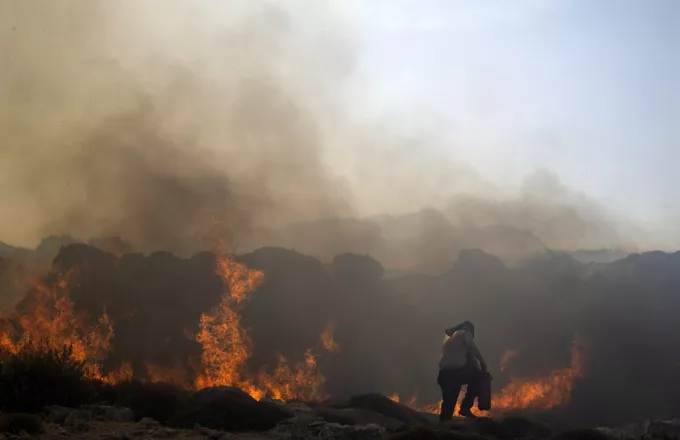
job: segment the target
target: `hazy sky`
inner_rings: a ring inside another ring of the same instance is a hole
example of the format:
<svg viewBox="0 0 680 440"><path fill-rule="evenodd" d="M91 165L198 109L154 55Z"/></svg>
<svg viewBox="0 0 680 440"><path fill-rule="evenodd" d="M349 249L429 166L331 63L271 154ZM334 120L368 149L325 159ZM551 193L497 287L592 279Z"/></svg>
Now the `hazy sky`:
<svg viewBox="0 0 680 440"><path fill-rule="evenodd" d="M676 172L680 164L680 0L627 0L403 1L387 0L346 2L348 14L357 25L361 50L360 73L373 86L361 90L376 111L402 112L403 117L422 124L429 119L439 130L446 129L452 141L442 148L455 159L471 162L487 179L518 182L534 169L547 168L558 174L568 187L584 192L637 219L657 223L678 223L680 210Z"/></svg>

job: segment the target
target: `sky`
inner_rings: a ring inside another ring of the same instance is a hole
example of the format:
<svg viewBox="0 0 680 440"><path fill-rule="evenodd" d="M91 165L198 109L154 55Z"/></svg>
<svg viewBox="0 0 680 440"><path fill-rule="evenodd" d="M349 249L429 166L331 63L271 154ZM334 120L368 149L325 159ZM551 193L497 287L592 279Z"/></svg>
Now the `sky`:
<svg viewBox="0 0 680 440"><path fill-rule="evenodd" d="M547 169L557 174L567 186L595 198L621 214L659 228L671 228L680 218L680 199L677 195L676 172L680 165L680 2L672 0L636 1L632 0L400 1L349 1L348 15L358 26L361 51L360 75L371 86L361 91L371 104L362 112L393 112L408 120L435 124L450 135L442 150L456 160L470 162L484 177L499 182L518 182L534 170Z"/></svg>

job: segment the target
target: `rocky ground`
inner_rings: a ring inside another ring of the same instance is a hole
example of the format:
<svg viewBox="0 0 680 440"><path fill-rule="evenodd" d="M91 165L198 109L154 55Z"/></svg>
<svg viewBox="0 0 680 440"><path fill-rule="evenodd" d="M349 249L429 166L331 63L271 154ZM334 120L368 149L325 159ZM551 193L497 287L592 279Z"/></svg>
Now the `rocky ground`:
<svg viewBox="0 0 680 440"><path fill-rule="evenodd" d="M95 439L118 440L151 439L240 440L262 439L273 440L295 439L299 440L312 439L367 440L391 438L397 440L477 440L490 439L494 440L537 439L572 440L576 439L605 440L616 438L680 438L680 421L657 422L615 429L604 428L588 430L554 433L547 427L523 418L515 417L498 420L487 419L467 420L459 419L440 425L432 415L422 414L379 395L362 395L343 400L333 400L311 406L300 402L254 402L242 398L241 391L229 389L213 389L200 397L200 405L193 406L170 424L163 424L150 417L139 417L129 408L104 405L92 405L75 408L56 406L47 407L41 414L3 414L0 418L0 439Z"/></svg>

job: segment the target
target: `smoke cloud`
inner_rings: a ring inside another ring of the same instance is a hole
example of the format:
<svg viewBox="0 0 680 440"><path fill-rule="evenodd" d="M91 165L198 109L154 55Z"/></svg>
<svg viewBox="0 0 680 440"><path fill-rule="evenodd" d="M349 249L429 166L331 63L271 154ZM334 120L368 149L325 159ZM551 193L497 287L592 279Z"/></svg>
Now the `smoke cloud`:
<svg viewBox="0 0 680 440"><path fill-rule="evenodd" d="M116 236L142 251L162 249L185 254L207 247L205 241L218 236L236 250L246 251L265 244L284 244L328 259L343 251L363 251L380 255L399 254L386 264L441 270L462 247L476 246L500 253L532 253L545 247L565 249L615 247L633 248L637 243L597 205L565 188L548 171L529 178L522 188L504 188L487 182L469 166L443 158L436 148L449 141L435 129L406 129L397 118L358 118L363 84L355 74L360 49L352 21L340 4L304 2L284 6L268 2L155 2L134 3L21 1L4 3L0 17L0 38L6 66L0 74L0 116L4 136L0 159L0 200L6 214L0 220L0 238L15 245L33 246L48 234L69 234L83 239Z"/></svg>

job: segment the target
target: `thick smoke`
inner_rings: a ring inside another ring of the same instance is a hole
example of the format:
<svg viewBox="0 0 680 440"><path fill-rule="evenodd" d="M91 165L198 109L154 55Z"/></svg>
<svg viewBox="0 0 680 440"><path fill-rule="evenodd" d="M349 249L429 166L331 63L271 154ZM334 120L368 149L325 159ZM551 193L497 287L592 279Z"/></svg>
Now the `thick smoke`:
<svg viewBox="0 0 680 440"><path fill-rule="evenodd" d="M273 7L236 13L240 20L220 31L201 32L201 22L165 29L176 33L167 36L149 20L158 13L171 20L188 11L148 11L127 6L110 7L98 1L82 10L79 5L45 7L23 3L3 16L9 57L14 67L2 78L7 97L2 112L8 116L3 161L3 200L13 214L1 227L9 242L31 242L48 233L68 233L81 237L118 235L145 249L186 250L186 241L206 233L216 221L236 236L246 234L249 227L350 212L347 198L322 161L322 140L314 102L300 89L306 82L282 62L295 53L290 17ZM205 19L197 8L195 20ZM195 37L196 42L181 44Z"/></svg>
<svg viewBox="0 0 680 440"><path fill-rule="evenodd" d="M6 67L0 74L1 112L3 128L0 196L5 214L0 221L0 238L9 243L33 246L45 235L66 233L81 239L116 236L140 250L163 249L186 254L205 247L216 236L241 252L273 243L299 248L328 260L341 251L362 251L379 255L387 266L437 270L449 267L461 247L482 247L513 259L548 248L631 247L635 242L586 199L574 196L548 173L528 180L524 188L507 190L486 182L469 167L443 160L427 144L441 142L442 135L425 131L403 137L397 123L356 119L363 84L353 76L360 48L341 7L300 3L291 6L246 2L137 3L65 2L5 2L0 25Z"/></svg>

